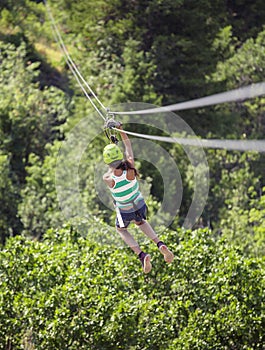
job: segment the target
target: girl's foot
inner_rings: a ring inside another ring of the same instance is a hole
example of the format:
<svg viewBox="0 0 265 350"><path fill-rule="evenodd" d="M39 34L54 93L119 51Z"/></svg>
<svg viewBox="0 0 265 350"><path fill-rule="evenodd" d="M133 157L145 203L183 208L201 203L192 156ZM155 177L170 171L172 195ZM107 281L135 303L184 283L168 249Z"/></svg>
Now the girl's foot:
<svg viewBox="0 0 265 350"><path fill-rule="evenodd" d="M159 249L162 254L163 254L165 262L170 263L172 262L174 258L174 254L170 251L166 245L162 243L163 244L159 245Z"/></svg>
<svg viewBox="0 0 265 350"><path fill-rule="evenodd" d="M139 258L141 262L144 273L146 273L146 274L150 272L152 268L151 262L151 258L150 255L143 252L142 251L139 255Z"/></svg>

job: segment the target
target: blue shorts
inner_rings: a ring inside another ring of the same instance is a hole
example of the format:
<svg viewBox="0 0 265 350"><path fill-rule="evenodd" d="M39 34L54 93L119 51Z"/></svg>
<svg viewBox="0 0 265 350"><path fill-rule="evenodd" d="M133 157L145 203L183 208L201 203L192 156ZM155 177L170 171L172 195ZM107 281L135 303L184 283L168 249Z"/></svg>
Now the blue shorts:
<svg viewBox="0 0 265 350"><path fill-rule="evenodd" d="M140 208L134 211L131 210L127 211L120 209L121 216L124 224L124 227L127 228L132 220L140 223L143 219L147 219L146 218L147 207L145 203L140 207ZM116 220L116 227L120 228L120 226L117 217Z"/></svg>

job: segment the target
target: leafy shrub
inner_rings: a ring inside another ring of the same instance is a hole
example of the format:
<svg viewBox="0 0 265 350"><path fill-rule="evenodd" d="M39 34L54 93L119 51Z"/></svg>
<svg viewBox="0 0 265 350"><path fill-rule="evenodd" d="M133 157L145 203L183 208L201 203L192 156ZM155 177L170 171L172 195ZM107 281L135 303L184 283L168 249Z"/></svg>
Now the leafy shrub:
<svg viewBox="0 0 265 350"><path fill-rule="evenodd" d="M222 239L217 239L207 230L169 232L161 228L157 231L177 255L173 264L167 265L153 243L142 246L152 254L153 269L149 275L144 275L137 257L126 248L121 249L96 242L94 238L94 229L106 234L115 234L101 224L91 224L91 229L86 237L67 226L58 231L50 230L41 242L28 240L22 237L10 238L5 248L1 252L0 283L0 347L4 348L9 344L14 349L24 348L33 349L159 349L263 349L265 317L263 302L264 280L264 262L258 260L246 258Z"/></svg>

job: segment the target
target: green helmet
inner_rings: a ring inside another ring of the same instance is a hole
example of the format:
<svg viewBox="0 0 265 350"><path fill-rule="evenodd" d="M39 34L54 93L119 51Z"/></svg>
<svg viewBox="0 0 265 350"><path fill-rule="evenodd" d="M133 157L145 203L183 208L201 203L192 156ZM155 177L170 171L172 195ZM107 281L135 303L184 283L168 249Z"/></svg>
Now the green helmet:
<svg viewBox="0 0 265 350"><path fill-rule="evenodd" d="M124 159L123 158L123 154L119 147L115 144L110 144L106 146L105 147L103 151L103 157L104 161L106 164L110 164L115 161Z"/></svg>

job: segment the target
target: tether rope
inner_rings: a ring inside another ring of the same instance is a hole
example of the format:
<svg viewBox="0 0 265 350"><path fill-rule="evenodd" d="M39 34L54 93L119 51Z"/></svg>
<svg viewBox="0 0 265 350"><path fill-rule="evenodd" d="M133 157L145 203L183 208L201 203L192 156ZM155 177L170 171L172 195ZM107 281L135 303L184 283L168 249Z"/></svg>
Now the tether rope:
<svg viewBox="0 0 265 350"><path fill-rule="evenodd" d="M154 108L134 111L127 111L119 112L111 111L112 114L117 115L145 114L167 112L174 111L191 109L229 102L233 102L252 98L260 96L265 94L265 81L260 83L252 84L245 87L240 88L228 91L197 99L176 104Z"/></svg>
<svg viewBox="0 0 265 350"><path fill-rule="evenodd" d="M161 136L142 134L114 128L116 131L123 132L130 135L142 138L159 141L171 143L178 143L184 145L201 147L208 148L224 149L228 150L241 151L250 151L265 152L265 140L233 140L211 139L189 138L182 138Z"/></svg>
<svg viewBox="0 0 265 350"><path fill-rule="evenodd" d="M70 55L67 50L63 40L56 24L50 8L46 0L43 0L45 6L51 22L54 36L62 51L67 64L77 81L79 85L90 102L99 115L101 116L104 121L106 121L106 119L102 113L100 111L82 84L80 80L81 79L82 81L88 89L91 94L96 100L99 104L104 110L108 111L107 109L98 98L82 75L79 70L76 66Z"/></svg>

